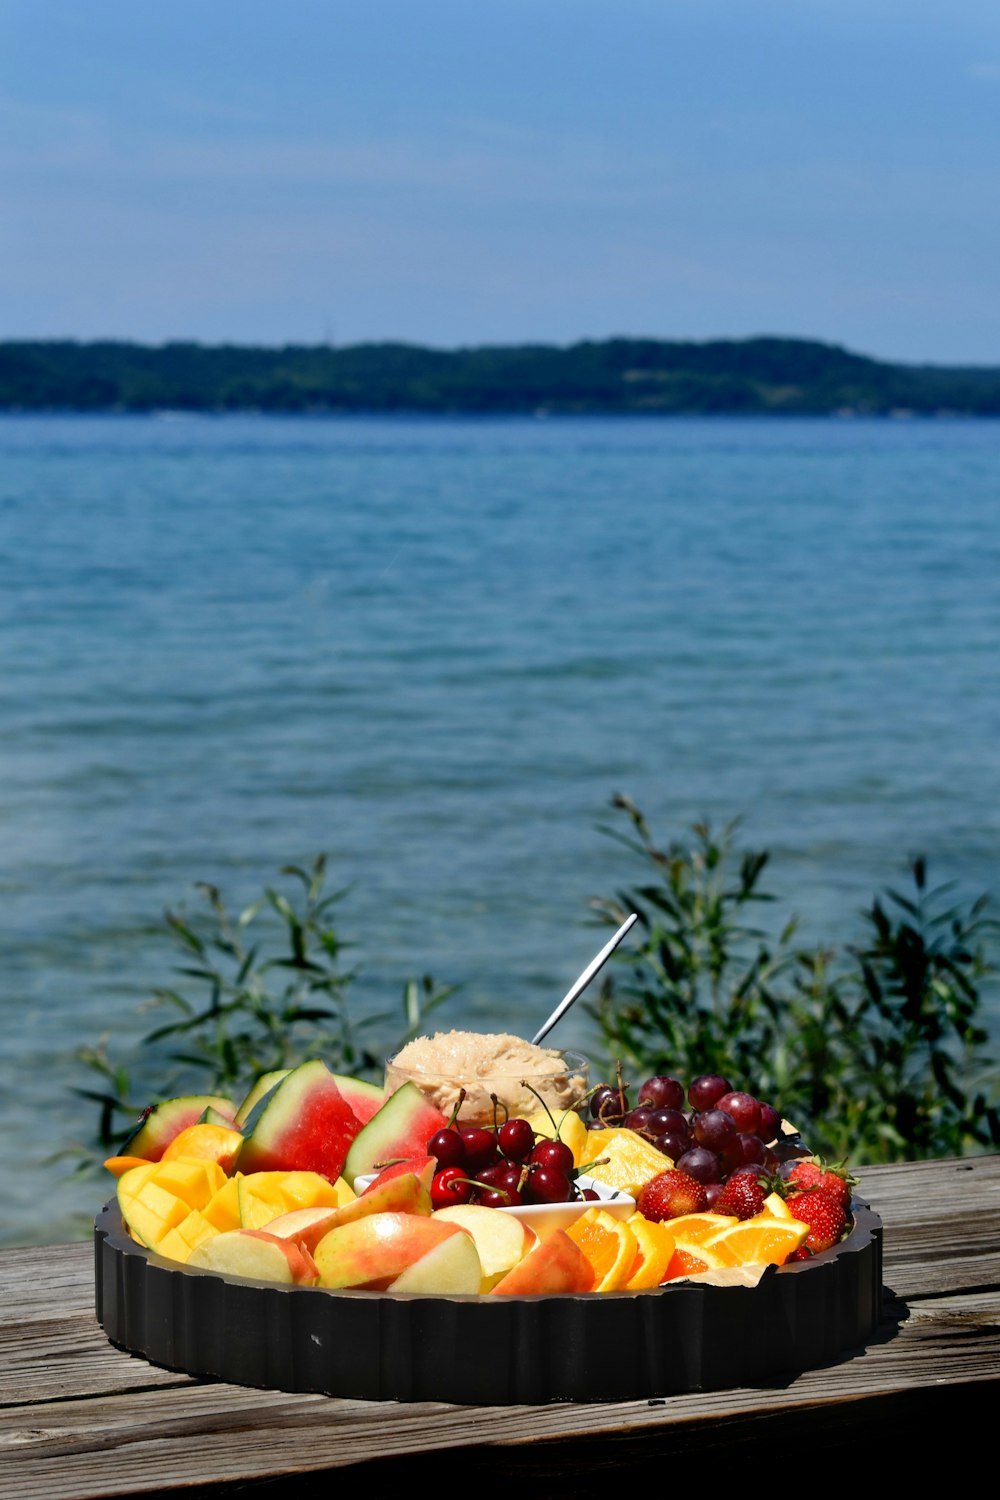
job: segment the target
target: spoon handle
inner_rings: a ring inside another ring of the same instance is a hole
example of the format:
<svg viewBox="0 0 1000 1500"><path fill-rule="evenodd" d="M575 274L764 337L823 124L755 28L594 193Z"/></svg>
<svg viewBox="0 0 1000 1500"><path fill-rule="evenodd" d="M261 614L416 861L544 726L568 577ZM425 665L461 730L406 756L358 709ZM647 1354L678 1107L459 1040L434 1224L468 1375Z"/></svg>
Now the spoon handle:
<svg viewBox="0 0 1000 1500"><path fill-rule="evenodd" d="M533 1044L538 1045L588 985L626 934L638 919L638 914L633 912L624 922L608 942L589 964L574 983L559 1004L532 1039Z"/></svg>

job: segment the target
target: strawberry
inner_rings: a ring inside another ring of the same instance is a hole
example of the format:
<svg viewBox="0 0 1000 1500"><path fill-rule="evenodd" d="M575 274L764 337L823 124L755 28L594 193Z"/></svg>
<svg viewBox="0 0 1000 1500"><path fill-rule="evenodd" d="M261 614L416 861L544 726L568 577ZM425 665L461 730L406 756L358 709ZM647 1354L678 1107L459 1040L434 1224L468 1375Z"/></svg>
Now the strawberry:
<svg viewBox="0 0 1000 1500"><path fill-rule="evenodd" d="M788 1199L788 1207L793 1217L809 1226L809 1232L804 1242L805 1247L815 1253L831 1248L842 1238L847 1222L847 1212L841 1202L823 1188L812 1188L795 1194Z"/></svg>
<svg viewBox="0 0 1000 1500"><path fill-rule="evenodd" d="M705 1210L707 1199L704 1186L684 1171L676 1168L669 1168L649 1179L641 1188L636 1201L638 1210L646 1219L655 1222Z"/></svg>
<svg viewBox="0 0 1000 1500"><path fill-rule="evenodd" d="M857 1177L849 1174L845 1162L829 1165L820 1157L814 1156L797 1160L786 1174L786 1181L798 1189L820 1188L834 1196L846 1210L851 1199L851 1189L858 1181Z"/></svg>
<svg viewBox="0 0 1000 1500"><path fill-rule="evenodd" d="M769 1189L759 1175L746 1173L731 1176L724 1185L713 1206L713 1211L722 1214L735 1216L741 1220L746 1220L761 1212Z"/></svg>

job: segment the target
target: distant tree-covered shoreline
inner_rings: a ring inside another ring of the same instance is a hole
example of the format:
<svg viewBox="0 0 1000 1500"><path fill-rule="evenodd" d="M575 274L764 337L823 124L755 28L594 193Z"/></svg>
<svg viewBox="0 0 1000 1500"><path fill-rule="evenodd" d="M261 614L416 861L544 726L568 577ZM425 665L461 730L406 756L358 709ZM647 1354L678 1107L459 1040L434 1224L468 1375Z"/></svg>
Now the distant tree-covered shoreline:
<svg viewBox="0 0 1000 1500"><path fill-rule="evenodd" d="M195 411L501 413L775 414L946 415L1000 415L1000 368L967 368L887 363L815 340L760 338L690 342L619 338L560 346L542 344L439 349L400 343L263 347L175 342L157 345L109 341L0 341L0 411L140 412L166 409Z"/></svg>

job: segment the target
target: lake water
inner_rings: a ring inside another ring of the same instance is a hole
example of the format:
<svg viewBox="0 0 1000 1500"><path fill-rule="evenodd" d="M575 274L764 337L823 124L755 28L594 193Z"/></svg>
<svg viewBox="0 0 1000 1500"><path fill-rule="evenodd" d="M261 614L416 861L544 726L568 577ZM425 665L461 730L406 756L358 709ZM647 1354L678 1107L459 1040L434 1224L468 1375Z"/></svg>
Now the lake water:
<svg viewBox="0 0 1000 1500"><path fill-rule="evenodd" d="M393 1011L411 974L461 986L437 1022L532 1033L604 940L587 904L642 873L602 828L615 792L631 795L664 843L699 817L744 817L743 839L773 852L769 883L782 915L801 914L805 939L843 941L877 888L905 879L909 855L926 853L933 883L954 878L962 892L999 891L1000 799L1000 425L991 422L191 417L0 418L0 974L0 1159L5 1205L0 1244L35 1243L85 1235L108 1183L72 1179L55 1153L94 1124L75 1050L104 1036L123 1058L150 1020L137 1009L177 962L162 917L212 880L237 908L288 864L327 851L333 885L350 887L337 918L359 972L351 1007ZM551 1039L586 1047L585 1021L577 1006Z"/></svg>

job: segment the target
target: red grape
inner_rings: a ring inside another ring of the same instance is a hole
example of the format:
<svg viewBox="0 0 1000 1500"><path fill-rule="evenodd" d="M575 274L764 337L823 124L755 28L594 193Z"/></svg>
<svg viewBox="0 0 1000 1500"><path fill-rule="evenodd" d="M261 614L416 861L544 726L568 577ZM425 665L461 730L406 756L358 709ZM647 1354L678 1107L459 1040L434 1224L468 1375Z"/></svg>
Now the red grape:
<svg viewBox="0 0 1000 1500"><path fill-rule="evenodd" d="M590 1109L591 1117L604 1126L620 1126L629 1110L629 1103L626 1090L602 1084L591 1097Z"/></svg>
<svg viewBox="0 0 1000 1500"><path fill-rule="evenodd" d="M692 1124L692 1135L696 1143L718 1154L724 1153L736 1134L736 1125L732 1116L722 1109L713 1108L696 1115Z"/></svg>
<svg viewBox="0 0 1000 1500"><path fill-rule="evenodd" d="M721 1163L717 1154L705 1147L695 1146L684 1152L675 1164L678 1169L705 1185L721 1180Z"/></svg>
<svg viewBox="0 0 1000 1500"><path fill-rule="evenodd" d="M678 1079L668 1075L655 1075L645 1080L638 1091L638 1103L656 1108L665 1108L678 1109L683 1105L685 1096L683 1085Z"/></svg>
<svg viewBox="0 0 1000 1500"><path fill-rule="evenodd" d="M760 1124L760 1104L751 1094L741 1091L731 1091L718 1098L714 1107L726 1111L733 1119L738 1130L751 1134L756 1134Z"/></svg>
<svg viewBox="0 0 1000 1500"><path fill-rule="evenodd" d="M704 1074L695 1078L689 1086L687 1096L689 1103L694 1110L699 1112L710 1109L715 1105L718 1099L731 1090L731 1085L722 1075Z"/></svg>

